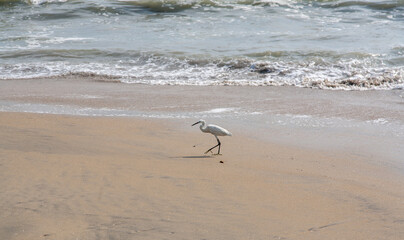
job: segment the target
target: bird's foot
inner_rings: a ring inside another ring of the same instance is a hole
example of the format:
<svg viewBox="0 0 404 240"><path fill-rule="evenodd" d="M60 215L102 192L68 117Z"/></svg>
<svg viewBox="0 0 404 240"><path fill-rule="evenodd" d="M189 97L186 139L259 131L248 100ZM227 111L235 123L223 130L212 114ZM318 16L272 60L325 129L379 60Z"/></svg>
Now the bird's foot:
<svg viewBox="0 0 404 240"><path fill-rule="evenodd" d="M213 152L209 150L204 153L205 154L209 153L209 152L213 154Z"/></svg>
<svg viewBox="0 0 404 240"><path fill-rule="evenodd" d="M215 155L223 155L219 153L215 153L217 154L212 154Z"/></svg>

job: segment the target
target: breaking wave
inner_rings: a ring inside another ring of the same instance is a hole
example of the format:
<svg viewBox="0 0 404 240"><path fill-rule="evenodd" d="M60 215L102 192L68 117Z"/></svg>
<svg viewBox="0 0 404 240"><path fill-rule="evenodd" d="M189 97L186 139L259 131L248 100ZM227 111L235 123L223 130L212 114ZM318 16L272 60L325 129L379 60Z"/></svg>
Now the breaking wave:
<svg viewBox="0 0 404 240"><path fill-rule="evenodd" d="M74 51L62 50L33 50L18 53L0 53L2 59L13 59L14 63L0 64L1 79L17 79L59 77L71 77L94 78L107 81L118 81L124 83L134 83L168 85L226 85L249 86L293 86L326 89L364 90L375 89L395 89L404 87L404 71L403 67L386 66L382 61L371 55L356 53L338 54L330 52L299 53L291 52L266 52L237 57L181 56L170 56L154 53L126 52L112 52L96 50L78 50ZM18 63L18 58L26 59L27 55L33 59L28 62ZM86 59L104 59L97 62L89 62L80 58L85 55ZM36 62L34 58L41 58L42 62Z"/></svg>
<svg viewBox="0 0 404 240"><path fill-rule="evenodd" d="M257 6L262 7L285 6L291 7L300 4L309 4L327 8L338 8L363 7L378 10L387 10L400 9L404 8L404 1L387 1L383 2L367 1L352 1L348 0L344 1L338 0L262 0L119 0L112 4L121 5L143 8L153 12L174 12L203 7L226 8L238 8L241 6ZM71 0L0 0L0 5L19 3L23 3L35 5L54 3L75 2ZM103 8L105 11L105 6L98 5L99 8ZM98 11L94 7L93 10Z"/></svg>

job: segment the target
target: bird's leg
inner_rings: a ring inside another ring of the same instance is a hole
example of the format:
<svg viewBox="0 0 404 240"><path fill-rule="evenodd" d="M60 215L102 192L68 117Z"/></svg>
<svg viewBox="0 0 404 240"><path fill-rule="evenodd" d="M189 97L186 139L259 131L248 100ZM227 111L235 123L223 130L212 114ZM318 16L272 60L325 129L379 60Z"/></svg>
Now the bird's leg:
<svg viewBox="0 0 404 240"><path fill-rule="evenodd" d="M212 150L217 147L219 147L219 149L217 155L221 154L220 153L220 148L221 144L218 138L216 137L218 136L215 136L218 142L218 144L207 150L205 153L206 154Z"/></svg>
<svg viewBox="0 0 404 240"><path fill-rule="evenodd" d="M215 136L218 142L218 144L207 150L205 153L206 154L212 150L217 147L220 147L218 149L218 153L214 155L220 155L220 151L221 143L217 137L218 136Z"/></svg>
<svg viewBox="0 0 404 240"><path fill-rule="evenodd" d="M213 147L207 150L205 153L206 154L209 152L211 152L211 150L219 146L219 144L218 144Z"/></svg>
<svg viewBox="0 0 404 240"><path fill-rule="evenodd" d="M218 142L218 151L217 155L220 155L221 142L219 140L217 136L215 136Z"/></svg>

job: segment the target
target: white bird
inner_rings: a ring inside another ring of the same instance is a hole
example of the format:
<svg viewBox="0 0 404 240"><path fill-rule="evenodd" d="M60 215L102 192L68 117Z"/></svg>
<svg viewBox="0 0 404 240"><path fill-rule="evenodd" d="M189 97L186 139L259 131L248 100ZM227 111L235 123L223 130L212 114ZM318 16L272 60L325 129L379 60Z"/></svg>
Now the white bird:
<svg viewBox="0 0 404 240"><path fill-rule="evenodd" d="M216 137L218 144L211 148L206 151L205 154L209 152L213 149L217 147L218 147L218 151L217 155L220 155L220 151L221 143L218 138L217 136L232 136L232 134L227 130L219 126L211 124L207 125L206 126L206 122L203 120L201 120L191 125L193 126L197 124L201 123L200 128L201 131L206 133L210 133Z"/></svg>

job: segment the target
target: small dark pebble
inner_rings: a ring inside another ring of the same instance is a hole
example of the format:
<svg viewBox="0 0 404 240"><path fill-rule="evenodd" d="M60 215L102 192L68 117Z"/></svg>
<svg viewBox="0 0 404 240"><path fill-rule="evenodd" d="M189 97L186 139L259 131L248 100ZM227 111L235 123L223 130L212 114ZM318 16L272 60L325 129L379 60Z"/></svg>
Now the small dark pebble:
<svg viewBox="0 0 404 240"><path fill-rule="evenodd" d="M220 163L225 163L222 161L220 161Z"/></svg>

